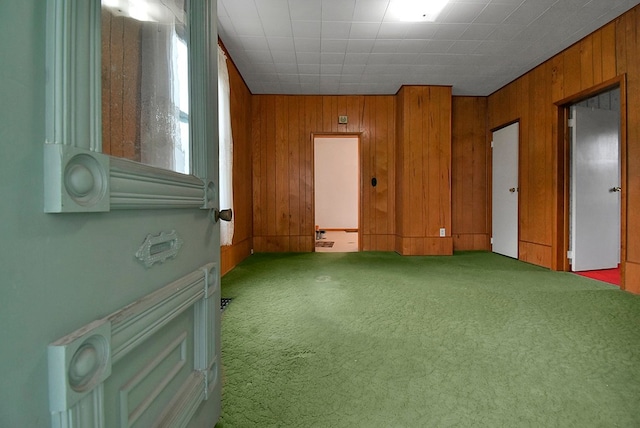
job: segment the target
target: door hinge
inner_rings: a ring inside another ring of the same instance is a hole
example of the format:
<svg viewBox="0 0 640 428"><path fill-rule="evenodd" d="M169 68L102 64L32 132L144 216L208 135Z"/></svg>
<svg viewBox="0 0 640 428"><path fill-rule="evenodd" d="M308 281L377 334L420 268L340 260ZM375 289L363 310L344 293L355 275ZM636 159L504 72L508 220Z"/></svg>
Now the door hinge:
<svg viewBox="0 0 640 428"><path fill-rule="evenodd" d="M490 244L493 245L494 241L493 237L491 237L490 240Z"/></svg>
<svg viewBox="0 0 640 428"><path fill-rule="evenodd" d="M491 144L491 148L495 147L494 146L494 142L492 139Z"/></svg>
<svg viewBox="0 0 640 428"><path fill-rule="evenodd" d="M572 260L573 258L573 251L569 251L571 250L567 251L567 258Z"/></svg>
<svg viewBox="0 0 640 428"><path fill-rule="evenodd" d="M573 119L568 119L568 127L572 128L575 127L575 119L571 118Z"/></svg>

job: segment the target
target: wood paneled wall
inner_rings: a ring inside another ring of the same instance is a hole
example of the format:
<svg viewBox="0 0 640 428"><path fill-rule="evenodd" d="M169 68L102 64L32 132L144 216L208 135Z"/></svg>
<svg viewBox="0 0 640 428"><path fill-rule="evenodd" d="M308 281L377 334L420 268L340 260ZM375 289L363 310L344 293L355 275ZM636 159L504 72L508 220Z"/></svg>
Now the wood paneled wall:
<svg viewBox="0 0 640 428"><path fill-rule="evenodd" d="M290 251L299 252L314 251L313 147L312 137L319 134L356 134L360 136L361 188L361 209L360 218L361 250L380 250L389 251L394 249L395 171L394 147L395 141L395 96L299 96L257 95L252 97L253 203L253 238L255 251ZM338 115L348 115L348 125L338 124ZM377 180L377 186L373 187L370 182L374 176Z"/></svg>
<svg viewBox="0 0 640 428"><path fill-rule="evenodd" d="M451 232L451 114L452 102L451 87L425 86L403 86L398 93L397 159L396 166L397 175L396 200L396 251L403 255L451 255L453 251ZM446 237L440 237L440 228L446 229Z"/></svg>
<svg viewBox="0 0 640 428"><path fill-rule="evenodd" d="M115 16L109 13L102 13L102 74L102 149L103 153L136 161L140 161L140 131L139 127L140 83L140 37L141 25L139 21L121 16Z"/></svg>
<svg viewBox="0 0 640 428"><path fill-rule="evenodd" d="M489 183L489 172L490 146L487 131L487 97L453 97L452 108L452 224L453 250L490 250Z"/></svg>
<svg viewBox="0 0 640 428"><path fill-rule="evenodd" d="M221 247L221 275L226 273L251 254L253 246L253 211L252 188L252 176L251 111L252 95L233 62L229 60L227 61L230 83L230 103L233 144L233 158L234 230L233 245Z"/></svg>
<svg viewBox="0 0 640 428"><path fill-rule="evenodd" d="M640 7L636 7L490 96L488 102L489 129L493 129L515 120L520 120L520 227L519 259L554 269L564 269L564 225L566 213L565 195L564 152L562 141L563 128L557 103L588 93L590 89L605 84L620 75L626 75L627 88L626 123L627 144L623 162L626 166L627 182L623 184L627 210L623 214L623 225L626 219L626 260L623 278L627 291L640 292L640 218L640 94Z"/></svg>

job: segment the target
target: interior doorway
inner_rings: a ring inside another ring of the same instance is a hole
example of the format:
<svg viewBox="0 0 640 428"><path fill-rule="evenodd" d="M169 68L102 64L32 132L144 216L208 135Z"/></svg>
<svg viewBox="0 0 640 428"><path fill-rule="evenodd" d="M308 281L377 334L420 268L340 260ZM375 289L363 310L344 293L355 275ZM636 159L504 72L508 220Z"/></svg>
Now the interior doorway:
<svg viewBox="0 0 640 428"><path fill-rule="evenodd" d="M314 149L314 215L316 228L315 235L315 252L352 252L359 251L360 179L359 135L338 135L319 135L313 137Z"/></svg>
<svg viewBox="0 0 640 428"><path fill-rule="evenodd" d="M493 252L517 259L518 255L518 221L519 181L518 177L519 171L518 165L519 159L519 123L517 122L494 131L492 137L492 234L491 243Z"/></svg>
<svg viewBox="0 0 640 428"><path fill-rule="evenodd" d="M620 88L616 87L574 104L569 107L568 129L570 137L569 160L569 248L568 255L572 271L577 272L611 270L618 270L621 258L621 147ZM615 279L615 272L610 272L612 278Z"/></svg>

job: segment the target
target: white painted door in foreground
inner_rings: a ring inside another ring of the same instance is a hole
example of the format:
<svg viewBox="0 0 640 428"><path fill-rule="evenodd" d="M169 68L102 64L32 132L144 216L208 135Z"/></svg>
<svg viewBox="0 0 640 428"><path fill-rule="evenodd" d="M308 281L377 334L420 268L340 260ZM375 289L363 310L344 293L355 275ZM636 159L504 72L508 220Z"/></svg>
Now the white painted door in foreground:
<svg viewBox="0 0 640 428"><path fill-rule="evenodd" d="M575 106L571 108L574 121L572 144L571 211L571 248L573 255L571 266L573 271L597 270L617 267L620 259L620 186L619 153L619 114L615 111Z"/></svg>
<svg viewBox="0 0 640 428"><path fill-rule="evenodd" d="M518 156L519 134L519 124L515 123L493 132L492 159L492 252L518 259Z"/></svg>

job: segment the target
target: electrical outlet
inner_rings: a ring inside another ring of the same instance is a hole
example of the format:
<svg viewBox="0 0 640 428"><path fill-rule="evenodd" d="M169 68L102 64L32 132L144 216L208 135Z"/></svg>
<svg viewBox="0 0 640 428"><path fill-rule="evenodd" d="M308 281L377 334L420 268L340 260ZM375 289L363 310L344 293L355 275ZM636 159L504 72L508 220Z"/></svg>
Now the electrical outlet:
<svg viewBox="0 0 640 428"><path fill-rule="evenodd" d="M439 231L440 237L445 237L446 235L446 229L444 228L440 228L440 233Z"/></svg>

